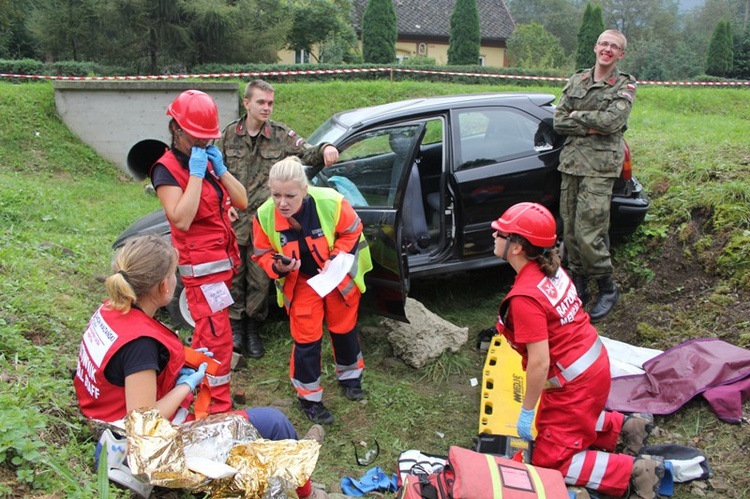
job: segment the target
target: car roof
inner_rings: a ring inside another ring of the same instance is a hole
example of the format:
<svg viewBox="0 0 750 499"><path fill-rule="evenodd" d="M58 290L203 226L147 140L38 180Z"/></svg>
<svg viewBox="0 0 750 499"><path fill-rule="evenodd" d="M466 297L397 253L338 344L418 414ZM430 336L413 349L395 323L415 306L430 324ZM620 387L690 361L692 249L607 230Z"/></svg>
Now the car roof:
<svg viewBox="0 0 750 499"><path fill-rule="evenodd" d="M359 108L340 112L331 117L334 121L347 128L357 128L375 121L382 121L439 111L445 111L457 107L464 107L494 105L524 105L545 106L551 104L555 98L554 94L534 93L480 93L476 94L467 94L421 98L400 101L381 105Z"/></svg>

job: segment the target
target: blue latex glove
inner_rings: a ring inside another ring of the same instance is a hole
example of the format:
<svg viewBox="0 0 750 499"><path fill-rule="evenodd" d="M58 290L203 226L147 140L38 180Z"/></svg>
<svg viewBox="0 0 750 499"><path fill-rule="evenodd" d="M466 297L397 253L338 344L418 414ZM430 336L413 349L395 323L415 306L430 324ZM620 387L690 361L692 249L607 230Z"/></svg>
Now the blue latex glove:
<svg viewBox="0 0 750 499"><path fill-rule="evenodd" d="M197 370L188 367L184 367L179 371L179 375L175 386L182 384L187 384L192 392L201 382L205 375L208 363L204 362L199 367Z"/></svg>
<svg viewBox="0 0 750 499"><path fill-rule="evenodd" d="M219 177L228 171L224 164L223 159L221 152L218 148L213 145L209 145L206 149L206 153L213 166L214 171L217 177Z"/></svg>
<svg viewBox="0 0 750 499"><path fill-rule="evenodd" d="M199 352L204 354L209 357L213 358L214 356L213 352L209 351L207 347L203 347L195 349L196 352Z"/></svg>
<svg viewBox="0 0 750 499"><path fill-rule="evenodd" d="M191 176L195 176L201 178L205 178L205 174L208 160L206 150L199 147L193 146L189 160L189 171Z"/></svg>
<svg viewBox="0 0 750 499"><path fill-rule="evenodd" d="M531 431L535 413L535 409L527 410L521 407L521 412L518 421L517 426L517 430L519 437L526 441L533 441L533 437Z"/></svg>

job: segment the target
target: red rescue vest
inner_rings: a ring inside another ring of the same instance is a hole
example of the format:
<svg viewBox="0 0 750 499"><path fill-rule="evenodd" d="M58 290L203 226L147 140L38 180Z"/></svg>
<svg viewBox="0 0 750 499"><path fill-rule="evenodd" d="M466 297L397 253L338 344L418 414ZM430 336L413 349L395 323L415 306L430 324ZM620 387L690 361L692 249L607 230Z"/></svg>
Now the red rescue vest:
<svg viewBox="0 0 750 499"><path fill-rule="evenodd" d="M105 368L115 353L126 344L141 337L150 337L155 339L169 351L169 363L157 376L157 400L161 398L175 386L179 371L185 363L185 355L183 346L176 333L135 307L125 314L120 311L109 308L105 302L90 319L79 349L78 361L74 384L81 412L88 418L111 422L124 418L127 413L125 397L125 388L111 384L104 375Z"/></svg>
<svg viewBox="0 0 750 499"><path fill-rule="evenodd" d="M524 311L515 306L509 318L506 314L511 300L514 296L527 296L537 302L545 312L547 320L550 361L549 378L557 376L563 368L571 365L588 351L598 339L598 333L591 324L569 276L560 267L554 277L548 278L536 263L532 262L523 267L516 277L516 281L501 304L498 319L498 330L522 356L525 370L527 359L525 346L516 343L513 331L513 315L520 317Z"/></svg>
<svg viewBox="0 0 750 499"><path fill-rule="evenodd" d="M187 287L207 283L222 282L232 278L234 271L240 264L239 253L235 235L228 217L228 211L231 206L231 198L215 175L212 166L206 172L207 178L202 182L201 197L195 217L188 231L181 231L170 222L172 242L179 253L180 276ZM168 169L184 191L190 178L189 171L177 159L170 149L157 161ZM183 272L183 266L197 269L193 274Z"/></svg>

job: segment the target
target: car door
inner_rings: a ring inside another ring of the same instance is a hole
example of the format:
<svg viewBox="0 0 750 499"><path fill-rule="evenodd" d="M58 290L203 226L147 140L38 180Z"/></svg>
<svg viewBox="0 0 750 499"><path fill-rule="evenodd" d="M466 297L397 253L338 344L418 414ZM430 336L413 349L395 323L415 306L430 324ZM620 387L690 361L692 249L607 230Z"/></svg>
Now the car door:
<svg viewBox="0 0 750 499"><path fill-rule="evenodd" d="M406 321L404 306L409 287L409 269L403 231L402 213L405 191L402 187L415 155L415 150L424 131L423 123L410 124L370 129L354 134L337 145L340 154L338 163L322 170L313 180L315 184L329 186L342 193L358 213L363 223L365 237L369 245L374 269L366 275L367 292L362 297L362 306L385 316Z"/></svg>
<svg viewBox="0 0 750 499"><path fill-rule="evenodd" d="M512 106L496 106L458 109L452 112L453 172L451 176L452 188L456 193L457 215L456 229L461 238L460 245L461 259L494 258L492 252L494 245L491 235L490 223L501 215L509 206L522 201L540 202L556 213L559 200L559 174L556 169L555 151L548 141L540 140L541 132L547 125L544 121Z"/></svg>

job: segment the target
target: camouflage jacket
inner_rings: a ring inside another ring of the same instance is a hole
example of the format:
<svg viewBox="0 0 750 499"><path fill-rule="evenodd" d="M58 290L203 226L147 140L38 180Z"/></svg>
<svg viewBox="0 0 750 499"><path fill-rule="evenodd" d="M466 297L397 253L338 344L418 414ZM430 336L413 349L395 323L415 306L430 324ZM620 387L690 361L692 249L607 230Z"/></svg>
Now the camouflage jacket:
<svg viewBox="0 0 750 499"><path fill-rule="evenodd" d="M254 144L245 129L245 114L239 119L229 124L224 130L217 146L222 152L227 169L247 188L248 206L246 210L238 210L239 218L233 224L239 246L246 246L250 244L252 228L252 217L260 205L269 198L268 178L271 167L280 160L288 156L298 156L304 164L311 165L320 164L323 160L322 151L328 143L317 146L311 145L302 137L282 123L269 120L264 124L257 136Z"/></svg>
<svg viewBox="0 0 750 499"><path fill-rule="evenodd" d="M636 80L628 74L622 73L616 68L611 77L597 82L593 81L593 68L579 71L572 76L563 90L554 115L554 130L559 134L567 136L560 158L559 171L573 175L586 176L619 177L624 159L623 135L636 93ZM601 133L588 133L589 128ZM575 118L569 116L572 111L576 111Z"/></svg>

